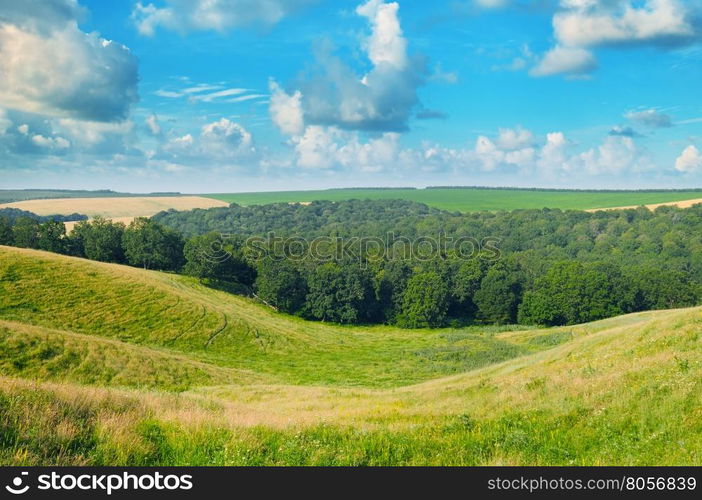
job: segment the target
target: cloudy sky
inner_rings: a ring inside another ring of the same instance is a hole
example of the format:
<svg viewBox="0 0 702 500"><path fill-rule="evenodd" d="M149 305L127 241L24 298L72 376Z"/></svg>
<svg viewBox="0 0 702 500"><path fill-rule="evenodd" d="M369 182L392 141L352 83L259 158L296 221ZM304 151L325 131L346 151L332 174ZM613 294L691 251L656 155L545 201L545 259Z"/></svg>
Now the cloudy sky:
<svg viewBox="0 0 702 500"><path fill-rule="evenodd" d="M702 187L702 2L696 0L373 0L52 0L0 0L0 188L106 188L131 191L225 192L356 186L488 185L601 188Z"/></svg>

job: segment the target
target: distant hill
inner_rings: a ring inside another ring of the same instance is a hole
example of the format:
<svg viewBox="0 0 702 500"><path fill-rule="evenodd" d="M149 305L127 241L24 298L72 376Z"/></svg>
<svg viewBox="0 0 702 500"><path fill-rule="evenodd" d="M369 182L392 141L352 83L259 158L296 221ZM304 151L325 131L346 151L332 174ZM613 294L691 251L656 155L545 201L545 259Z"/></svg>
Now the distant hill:
<svg viewBox="0 0 702 500"><path fill-rule="evenodd" d="M0 204L26 200L39 199L72 198L91 198L112 197L135 196L177 196L182 193L177 192L161 192L146 194L134 194L117 192L110 190L78 190L34 189L11 190L0 189Z"/></svg>

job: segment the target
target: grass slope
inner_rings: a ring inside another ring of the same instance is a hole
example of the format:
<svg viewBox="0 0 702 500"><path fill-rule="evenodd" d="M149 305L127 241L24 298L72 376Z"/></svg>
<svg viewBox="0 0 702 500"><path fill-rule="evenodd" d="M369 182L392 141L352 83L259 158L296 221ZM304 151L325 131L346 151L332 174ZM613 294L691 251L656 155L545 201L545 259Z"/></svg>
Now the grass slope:
<svg viewBox="0 0 702 500"><path fill-rule="evenodd" d="M0 248L0 464L158 464L162 465L361 464L467 465L476 464L702 464L702 309L644 312L568 328L509 331L481 329L400 332L390 328L344 328L298 320L274 313L247 300L206 289L186 278L5 247Z"/></svg>
<svg viewBox="0 0 702 500"><path fill-rule="evenodd" d="M544 208L578 209L612 208L626 206L635 206L698 199L702 198L702 192L698 190L682 191L572 191L459 188L444 189L342 189L311 191L295 191L248 193L225 193L204 195L229 203L233 202L242 205L259 205L280 202L307 202L319 200L337 201L353 199L401 199L419 202L444 210L464 212L487 210L538 209Z"/></svg>

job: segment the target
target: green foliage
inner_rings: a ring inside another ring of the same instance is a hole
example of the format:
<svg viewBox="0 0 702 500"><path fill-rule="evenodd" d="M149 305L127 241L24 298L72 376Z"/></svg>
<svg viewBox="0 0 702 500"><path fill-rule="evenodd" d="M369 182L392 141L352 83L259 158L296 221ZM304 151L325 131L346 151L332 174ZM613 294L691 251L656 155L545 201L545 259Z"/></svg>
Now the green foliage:
<svg viewBox="0 0 702 500"><path fill-rule="evenodd" d="M305 311L310 318L341 323L354 323L366 321L372 317L375 307L371 278L369 271L353 264L342 266L334 262L330 262L316 267L310 274L307 280L309 290L306 300Z"/></svg>
<svg viewBox="0 0 702 500"><path fill-rule="evenodd" d="M277 260L266 258L258 262L255 289L258 297L266 303L283 312L294 313L300 310L304 305L307 293L307 284L299 271L288 260Z"/></svg>
<svg viewBox="0 0 702 500"><path fill-rule="evenodd" d="M65 253L66 247L66 230L64 224L58 221L50 220L39 225L37 236L37 244L36 248L57 253Z"/></svg>
<svg viewBox="0 0 702 500"><path fill-rule="evenodd" d="M125 262L124 252L122 246L122 240L125 230L125 224L118 222L113 222L97 215L91 222L83 221L75 225L70 237L74 242L78 254L92 260L107 262L121 263Z"/></svg>
<svg viewBox="0 0 702 500"><path fill-rule="evenodd" d="M183 264L183 241L179 234L162 226L151 219L140 217L132 221L125 231L123 237L122 242L125 255L129 264L147 269L170 270L179 270Z"/></svg>
<svg viewBox="0 0 702 500"><path fill-rule="evenodd" d="M409 279L403 296L401 313L398 319L398 324L403 327L415 328L439 327L444 325L449 304L449 290L445 281L436 272L428 271L415 274Z"/></svg>
<svg viewBox="0 0 702 500"><path fill-rule="evenodd" d="M186 262L183 270L187 274L202 279L215 280L240 283L246 285L252 285L255 275L255 271L246 261L243 250L244 242L241 238L225 237L216 233L209 233L202 236L193 237L187 240L183 251Z"/></svg>
<svg viewBox="0 0 702 500"><path fill-rule="evenodd" d="M0 245L13 245L14 241L13 237L12 226L9 219L4 217L0 217Z"/></svg>
<svg viewBox="0 0 702 500"><path fill-rule="evenodd" d="M513 264L500 262L489 269L481 281L480 288L475 292L474 301L478 309L479 318L492 323L501 324L516 323L517 313L522 291L522 283L520 270Z"/></svg>
<svg viewBox="0 0 702 500"><path fill-rule="evenodd" d="M588 268L580 263L567 261L556 263L544 276L537 279L533 290L526 292L519 313L519 322L542 324L551 326L574 324L588 322L622 313L621 309L616 305L618 292L609 276L603 272Z"/></svg>
<svg viewBox="0 0 702 500"><path fill-rule="evenodd" d="M39 222L34 219L26 217L23 217L16 219L12 229L14 246L22 248L38 248L39 230Z"/></svg>

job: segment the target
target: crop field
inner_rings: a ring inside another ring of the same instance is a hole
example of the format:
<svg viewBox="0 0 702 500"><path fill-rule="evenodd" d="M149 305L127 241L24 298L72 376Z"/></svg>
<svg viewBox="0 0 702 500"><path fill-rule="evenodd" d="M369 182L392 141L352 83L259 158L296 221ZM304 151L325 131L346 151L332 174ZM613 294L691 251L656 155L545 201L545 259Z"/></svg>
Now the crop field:
<svg viewBox="0 0 702 500"><path fill-rule="evenodd" d="M83 214L89 217L101 216L128 224L133 218L141 216L149 217L161 211L170 209L183 210L189 210L197 208L209 208L223 206L227 206L227 203L210 198L195 196L179 196L137 197L125 197L66 198L46 199L37 199L1 204L0 208L16 208L32 212L38 215L53 215L57 214L66 215L76 213ZM67 228L71 229L74 223L67 223Z"/></svg>
<svg viewBox="0 0 702 500"><path fill-rule="evenodd" d="M259 205L280 202L294 203L321 200L336 201L352 199L402 199L424 203L433 207L451 211L468 212L486 210L492 211L500 210L554 208L579 210L647 205L693 200L702 201L702 190L680 191L676 190L646 191L600 191L505 189L463 188L431 188L429 189L339 189L315 191L285 191L277 192L208 194L202 195L230 203L236 203L242 205Z"/></svg>
<svg viewBox="0 0 702 500"><path fill-rule="evenodd" d="M7 203L35 199L79 198L97 198L106 197L110 198L119 197L150 196L148 197L171 196L176 196L180 193L154 193L138 195L127 193L116 192L111 190L73 190L51 189L0 189L0 203Z"/></svg>
<svg viewBox="0 0 702 500"><path fill-rule="evenodd" d="M0 464L193 465L599 465L702 465L702 308L637 313L577 326L538 329L508 326L405 330L385 326L349 327L309 322L275 312L251 300L208 288L191 278L17 248L0 247Z"/></svg>

